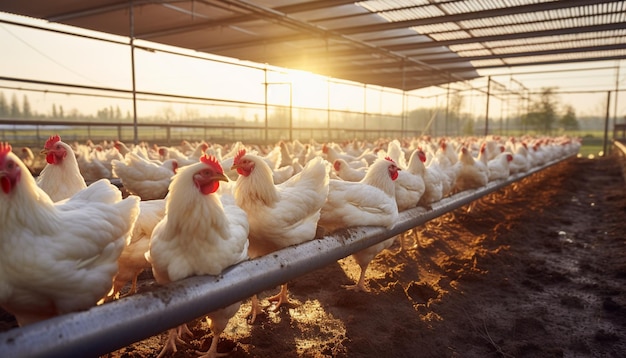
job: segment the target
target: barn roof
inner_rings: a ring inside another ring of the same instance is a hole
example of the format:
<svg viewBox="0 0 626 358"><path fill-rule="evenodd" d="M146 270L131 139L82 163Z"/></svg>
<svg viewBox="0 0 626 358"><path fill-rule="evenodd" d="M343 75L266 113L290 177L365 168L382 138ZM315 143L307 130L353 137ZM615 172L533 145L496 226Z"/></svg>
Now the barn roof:
<svg viewBox="0 0 626 358"><path fill-rule="evenodd" d="M0 0L0 11L27 16L98 31L161 43L208 53L277 66L308 71L337 78L406 90L479 77L478 69L621 59L626 58L626 1L617 0L371 0L358 2L342 0L287 1L283 0L138 0L130 1L108 0L34 0L24 1Z"/></svg>

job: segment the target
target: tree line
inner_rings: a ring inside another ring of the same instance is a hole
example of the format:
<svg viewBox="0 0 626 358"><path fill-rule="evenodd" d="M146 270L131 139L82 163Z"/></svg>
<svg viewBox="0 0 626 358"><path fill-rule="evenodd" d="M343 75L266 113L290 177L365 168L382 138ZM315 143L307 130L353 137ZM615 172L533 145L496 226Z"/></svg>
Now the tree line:
<svg viewBox="0 0 626 358"><path fill-rule="evenodd" d="M23 118L27 119L46 118L64 120L89 119L116 120L131 119L129 111L124 116L119 106L110 106L97 110L96 115L87 115L78 111L77 109L73 109L66 111L62 105L53 104L49 113L38 113L32 109L28 96L24 94L20 102L16 93L12 94L10 101L6 98L4 92L0 91L0 118Z"/></svg>
<svg viewBox="0 0 626 358"><path fill-rule="evenodd" d="M574 131L580 128L574 108L570 105L563 106L562 114L558 110L560 103L556 97L554 88L544 88L540 96L531 102L527 111L517 121L521 127L543 134L552 134L554 130ZM81 120L90 119L127 121L132 118L129 111L124 115L119 107L110 106L99 109L95 115L86 115L75 109L67 111L60 105L53 104L49 114L40 114L32 110L28 97L25 93L20 101L16 93L12 94L10 101L5 97L4 92L0 91L0 118L48 118L60 120ZM471 113L461 113L460 109L464 97L456 95L450 102L445 118L446 133L448 125L458 135L466 135L473 134L476 120ZM417 109L408 113L408 119L412 119L413 125L426 125L433 112L433 109ZM175 115L170 113L164 118ZM441 122L434 125L441 127Z"/></svg>

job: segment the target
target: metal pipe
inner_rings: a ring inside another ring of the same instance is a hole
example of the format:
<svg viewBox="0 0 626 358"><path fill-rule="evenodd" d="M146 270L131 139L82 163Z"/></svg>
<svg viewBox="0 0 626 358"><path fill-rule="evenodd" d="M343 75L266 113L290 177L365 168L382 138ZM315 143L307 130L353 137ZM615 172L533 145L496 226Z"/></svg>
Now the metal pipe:
<svg viewBox="0 0 626 358"><path fill-rule="evenodd" d="M132 102L133 106L133 142L135 145L139 145L138 134L138 129L137 122L138 124L137 111L137 103L136 80L135 51L134 38L134 4L132 0L129 5L129 16L130 38L131 65Z"/></svg>
<svg viewBox="0 0 626 358"><path fill-rule="evenodd" d="M608 130L610 114L610 109L611 91L607 91L607 99L605 115L604 133L603 142L603 151L602 156L607 156L608 154ZM617 97L617 92L616 94L616 99Z"/></svg>
<svg viewBox="0 0 626 358"><path fill-rule="evenodd" d="M345 229L328 236L286 248L258 258L242 262L227 269L220 276L195 276L163 286L156 286L154 290L133 295L80 312L67 314L19 328L0 333L0 357L41 357L96 356L103 355L200 317L208 313L266 290L333 263L358 251L425 223L446 213L468 204L486 195L569 158L568 156L522 173L513 175L506 180L494 181L478 189L463 191L432 204L430 209L419 207L401 212L399 220L393 228L388 230L381 227L360 227Z"/></svg>

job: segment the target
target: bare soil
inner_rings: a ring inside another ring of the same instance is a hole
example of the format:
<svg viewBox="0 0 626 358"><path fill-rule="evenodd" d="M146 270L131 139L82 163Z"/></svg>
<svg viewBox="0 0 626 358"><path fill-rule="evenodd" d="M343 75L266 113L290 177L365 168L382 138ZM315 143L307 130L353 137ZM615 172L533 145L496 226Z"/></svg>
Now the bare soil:
<svg viewBox="0 0 626 358"><path fill-rule="evenodd" d="M615 156L590 160L582 158L571 159L530 177L511 188L502 189L470 207L464 207L414 230L403 239L404 249L398 243L376 257L366 272L371 292L347 291L340 286L353 283L358 275L358 266L350 257L289 282L292 304L262 315L251 326L245 320L251 304L245 302L222 336L218 349L232 357L603 357L623 357L626 351L626 188L623 168ZM211 333L206 322L201 319L189 324L195 337L186 341L172 357L195 356L195 351L209 349ZM154 357L160 352L165 333L113 352L110 357ZM277 288L259 295L264 298L279 292ZM11 326L9 317L5 321L5 329Z"/></svg>

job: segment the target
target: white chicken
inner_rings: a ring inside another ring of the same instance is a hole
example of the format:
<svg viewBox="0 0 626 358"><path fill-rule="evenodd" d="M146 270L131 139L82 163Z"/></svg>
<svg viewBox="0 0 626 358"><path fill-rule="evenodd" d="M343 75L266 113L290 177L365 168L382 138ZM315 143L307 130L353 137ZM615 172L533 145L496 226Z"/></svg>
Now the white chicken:
<svg viewBox="0 0 626 358"><path fill-rule="evenodd" d="M489 174L487 166L481 161L475 159L472 155L468 148L463 146L459 154L459 158L460 168L456 180L455 189L459 191L464 191L470 189L475 189L484 186L488 183L488 176Z"/></svg>
<svg viewBox="0 0 626 358"><path fill-rule="evenodd" d="M460 168L460 164L458 162L458 157L454 156L451 156L451 144L446 143L445 141L441 141L438 148L427 167L433 172L437 172L437 174L442 180L442 196L446 197L451 194L455 187Z"/></svg>
<svg viewBox="0 0 626 358"><path fill-rule="evenodd" d="M149 249L150 238L155 227L162 219L165 214L165 199L160 199L156 200L144 200L139 202L139 213L128 241L121 254L118 260L118 273L114 276L113 286L106 299L108 301L119 298L120 292L127 283L131 281L131 287L127 294L132 294L136 292L138 275L143 271L151 268L150 263L145 259L145 254Z"/></svg>
<svg viewBox="0 0 626 358"><path fill-rule="evenodd" d="M166 215L154 228L146 258L152 265L152 270L157 283L162 284L180 280L193 275L218 275L226 268L247 259L249 226L246 213L234 203L234 198L221 197L214 193L219 189L219 181L228 181L216 158L204 155L198 163L181 168L172 180L166 200ZM204 356L211 357L217 356L217 344L221 333L238 310L241 303L237 302L225 308L208 314L213 337L210 347ZM176 343L179 339L177 329L170 329L168 340L160 355L170 350L176 351Z"/></svg>
<svg viewBox="0 0 626 358"><path fill-rule="evenodd" d="M104 178L111 178L111 171L101 160L96 153L103 148L99 147L94 147L94 149L86 145L78 145L76 148L75 153L81 175L82 175L86 182L92 182Z"/></svg>
<svg viewBox="0 0 626 358"><path fill-rule="evenodd" d="M526 143L523 142L517 146L513 154L513 158L509 165L511 174L522 173L528 171L531 167Z"/></svg>
<svg viewBox="0 0 626 358"><path fill-rule="evenodd" d="M265 255L282 248L314 239L321 209L325 202L329 189L329 164L319 156L308 162L302 171L281 184L275 185L272 178L272 169L262 157L252 153L248 153L242 149L235 158L232 168L237 170L240 175L235 184L234 193L238 205L247 213L250 226L249 245L249 257L254 258ZM274 309L278 309L281 304L288 302L287 284L282 284L280 294L268 299L276 302ZM254 322L256 316L261 310L256 296L253 296L251 317L249 321Z"/></svg>
<svg viewBox="0 0 626 358"><path fill-rule="evenodd" d="M186 155L177 149L173 147L159 147L158 152L160 156L160 160L164 162L169 159L174 159L178 164L181 167L197 163L199 159L205 152L209 147L207 143L201 142L190 155Z"/></svg>
<svg viewBox="0 0 626 358"><path fill-rule="evenodd" d="M330 179L328 196L321 211L321 215L318 224L326 233L331 233L339 229L358 226L375 226L392 227L398 216L398 211L395 199L395 181L398 175L399 168L392 160L379 158L369 168L364 178L359 182L351 182L334 179Z"/></svg>
<svg viewBox="0 0 626 358"><path fill-rule="evenodd" d="M142 200L149 200L162 199L166 196L171 179L178 169L178 163L176 159L167 159L160 165L143 158L134 152L130 152L126 154L124 161L114 160L112 162L113 173L120 179L124 187L129 193L140 196Z"/></svg>
<svg viewBox="0 0 626 358"><path fill-rule="evenodd" d="M394 225L398 218L398 209L395 197L395 181L398 176L399 167L389 158L378 158L369 168L364 178L359 182L353 182L331 179L328 197L322 209L318 224L327 234L342 228L346 228L358 226L379 226L390 228ZM347 286L347 288L367 291L365 284L365 273L370 261L381 251L392 244L395 237L384 242L370 247L352 255L362 270L355 286Z"/></svg>
<svg viewBox="0 0 626 358"><path fill-rule="evenodd" d="M349 165L344 159L338 158L333 163L333 167L335 175L342 180L356 182L360 181L364 178L367 171L367 166L359 168L354 168Z"/></svg>
<svg viewBox="0 0 626 358"><path fill-rule="evenodd" d="M507 179L510 175L510 163L513 159L512 153L508 152L502 152L493 159L488 161L487 165L489 173L488 175L489 181L491 181L503 179Z"/></svg>
<svg viewBox="0 0 626 358"><path fill-rule="evenodd" d="M412 154L406 168L398 172L398 176L395 182L395 193L396 203L400 212L417 206L426 189L423 174L423 164L418 155Z"/></svg>
<svg viewBox="0 0 626 358"><path fill-rule="evenodd" d="M420 198L418 205L427 206L442 199L443 195L443 188L444 174L430 167L426 167L424 164L427 160L426 155L422 149L418 148L411 155L409 159L409 165L415 168L416 173L421 173L423 178L425 187L424 192Z"/></svg>
<svg viewBox="0 0 626 358"><path fill-rule="evenodd" d="M68 198L87 187L84 179L81 173L73 150L70 145L64 143L58 135L54 135L49 137L44 146L42 152L46 157L47 164L39 175L36 180L37 185L55 202Z"/></svg>
<svg viewBox="0 0 626 358"><path fill-rule="evenodd" d="M38 163L37 159L30 148L26 147L22 147L19 152L15 153L22 161L31 172L34 175L39 171L41 170L41 167L38 167Z"/></svg>
<svg viewBox="0 0 626 358"><path fill-rule="evenodd" d="M21 326L62 314L87 309L95 305L111 289L113 277L117 271L117 261L138 213L139 197L132 196L122 199L120 191L106 179L99 180L73 196L68 200L55 204L46 193L37 186L33 177L18 157L12 154L10 144L0 143L0 227L0 251L3 255L0 265L0 306L14 315Z"/></svg>

